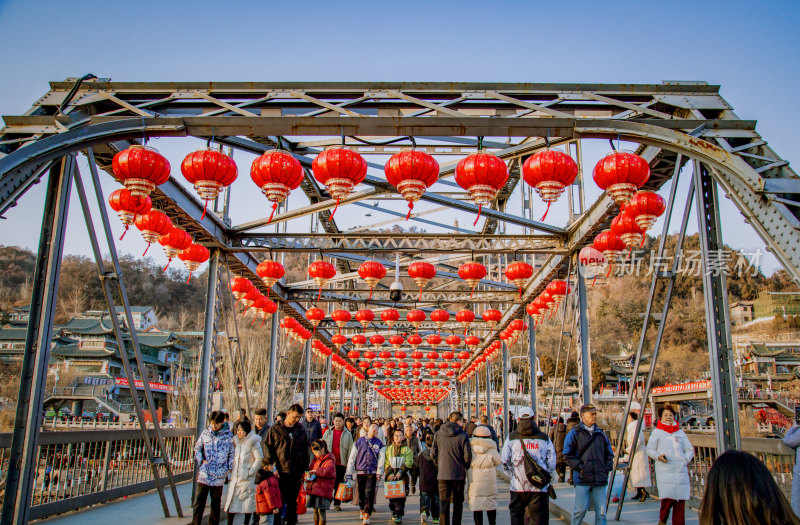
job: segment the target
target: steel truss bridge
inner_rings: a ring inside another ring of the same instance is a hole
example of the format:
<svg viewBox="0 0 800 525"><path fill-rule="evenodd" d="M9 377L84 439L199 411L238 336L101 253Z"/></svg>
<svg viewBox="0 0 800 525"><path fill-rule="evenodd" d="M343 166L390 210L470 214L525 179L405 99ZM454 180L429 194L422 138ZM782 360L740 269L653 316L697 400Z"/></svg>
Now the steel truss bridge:
<svg viewBox="0 0 800 525"><path fill-rule="evenodd" d="M231 274L246 276L267 293L255 270L261 258L287 252L317 254L335 259L339 273L332 287L324 289L319 302L347 305L364 301L367 291L355 278L358 264L371 257L392 269L422 259L437 263L438 277L456 277L457 261L482 260L491 269L472 297L466 288L450 282L418 294L409 289L400 302L390 301L386 288L375 288L372 304L377 309L397 304L456 310L468 303L492 304L504 313L496 332L476 322L483 340L473 359L512 321L526 316L524 306L554 278L574 278L577 290L567 301L576 326L583 401L591 400L589 335L585 282L575 273L576 253L607 226L619 210L607 194L585 206L582 143L595 139L634 142L652 170L645 189L657 190L672 180L664 234L675 209L683 213L680 239L685 234L690 209L696 209L705 271L712 263L710 254L723 246L718 193L730 199L794 280L800 284L800 178L756 131L756 121L740 119L714 86L703 82L667 82L660 84L301 83L281 82L162 83L120 82L88 77L57 82L22 115L5 116L0 140L0 216L17 203L36 182L48 180L20 389L1 523L25 523L29 515L34 453L37 445L61 256L63 251L66 208L74 185L84 212L109 309L116 311L115 294L130 322L129 307L99 180L118 151L152 137L197 137L230 149L258 154L278 147L291 153L306 170L300 189L307 202L290 210L284 203L271 221L257 216L233 225L223 201L205 216L202 202L174 176L151 194L152 202L211 251L197 429L205 427L218 321L225 316L220 280ZM434 227L447 233L386 233L380 230L406 215L382 207L384 221L345 232L330 217L336 203L310 173L313 157L325 147L344 143L368 159L367 179L340 203L340 207L373 208L363 202L401 199L383 175L381 158L412 145L442 159L439 180L420 199L437 207L411 214L411 224ZM725 276L703 271L718 450L740 447ZM523 160L546 147L563 148L579 162L580 176L568 193L570 217L567 225L557 226L534 219L531 207L511 213L512 195L531 193L519 180ZM510 178L491 205L483 208L478 230L453 225L448 209L477 214L478 209L452 179L457 159L482 146L508 162ZM272 419L279 314L291 316L311 330L303 312L316 301L316 287L308 282L279 282L268 291L281 309L272 319L269 413ZM536 272L520 293L500 277L501 261L518 258L536 262ZM657 283L667 284L662 316L667 315L675 269L654 274L645 319L650 320ZM473 389L477 400L480 382L477 377L460 386L445 403L448 409L463 406ZM693 164L691 191L682 210L675 182L687 163ZM153 468L169 464L159 428L148 452ZM322 232L287 231L290 220L317 214ZM645 399L656 362L663 328L662 322L653 348ZM98 222L92 220L87 198L95 193L102 212ZM644 322L633 373L638 372L649 322ZM155 405L145 382L147 407L136 402L138 420ZM333 327L326 321L315 334L328 345ZM99 238L109 243L112 266L103 263ZM528 330L527 346L532 364L536 356L534 330ZM91 173L78 173L76 155L86 155ZM168 513L163 486L154 475L164 510ZM503 378L508 377L508 348L503 349ZM131 386L134 373L126 356L123 364ZM505 233L507 224L522 228L522 233ZM134 336L134 353L142 370L141 356ZM176 500L171 470L165 469ZM663 234L658 254L665 252ZM370 330L387 328L377 323Z"/></svg>

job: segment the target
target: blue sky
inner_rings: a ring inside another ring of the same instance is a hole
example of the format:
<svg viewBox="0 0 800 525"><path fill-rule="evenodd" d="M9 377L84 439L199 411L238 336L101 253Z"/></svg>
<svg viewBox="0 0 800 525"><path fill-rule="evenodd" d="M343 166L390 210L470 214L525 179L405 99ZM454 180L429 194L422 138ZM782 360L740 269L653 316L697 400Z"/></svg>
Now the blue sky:
<svg viewBox="0 0 800 525"><path fill-rule="evenodd" d="M150 2L45 2L28 0L0 2L0 45L4 50L4 74L0 89L0 115L21 114L48 89L47 81L90 73L120 81L211 80L271 81L288 80L547 82L610 82L657 83L663 80L702 80L722 85L721 92L742 119L758 119L758 132L790 163L800 159L792 129L800 119L798 99L800 43L800 2L594 2L350 2ZM0 243L36 247L42 200L41 185L12 210L0 233ZM723 204L725 242L746 250L764 247L749 227L739 228L742 216L727 202ZM88 253L88 245L76 207L70 219L70 253ZM201 142L157 142L177 171L181 158ZM240 178L234 191L249 199L248 156L239 156ZM119 247L123 252L142 253L135 234ZM770 273L777 267L774 259L764 258L764 270ZM558 209L551 211L553 224L563 223ZM359 221L340 212L346 227ZM246 208L267 205L254 199ZM472 224L465 215L460 224Z"/></svg>

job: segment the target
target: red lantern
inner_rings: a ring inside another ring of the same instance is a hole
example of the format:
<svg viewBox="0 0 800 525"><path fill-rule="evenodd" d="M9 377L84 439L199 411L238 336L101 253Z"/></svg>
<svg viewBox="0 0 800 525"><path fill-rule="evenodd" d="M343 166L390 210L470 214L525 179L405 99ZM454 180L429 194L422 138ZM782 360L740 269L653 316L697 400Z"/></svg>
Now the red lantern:
<svg viewBox="0 0 800 525"><path fill-rule="evenodd" d="M475 314L471 310L463 309L456 313L456 319L464 328L464 334L466 335L468 329L471 324L475 318Z"/></svg>
<svg viewBox="0 0 800 525"><path fill-rule="evenodd" d="M351 340L353 344L356 348L360 348L364 345L366 344L366 337L362 334L354 334L351 339Z"/></svg>
<svg viewBox="0 0 800 525"><path fill-rule="evenodd" d="M230 289L235 299L239 300L243 298L249 292L255 288L251 281L244 277L235 277L230 280Z"/></svg>
<svg viewBox="0 0 800 525"><path fill-rule="evenodd" d="M611 198L619 205L623 205L629 202L636 191L649 180L650 169L648 163L641 157L633 153L614 151L598 162L593 171L593 179L600 188L606 191Z"/></svg>
<svg viewBox="0 0 800 525"><path fill-rule="evenodd" d="M319 288L318 301L321 297L321 293L322 289L327 283L331 279L336 275L336 268L329 262L322 260L317 260L308 266L308 274L315 282Z"/></svg>
<svg viewBox="0 0 800 525"><path fill-rule="evenodd" d="M537 153L526 160L523 165L522 172L525 182L534 188L542 200L547 203L547 209L540 220L544 220L552 203L556 201L567 187L573 183L578 173L578 166L571 156L561 151L548 149Z"/></svg>
<svg viewBox="0 0 800 525"><path fill-rule="evenodd" d="M435 351L438 347L442 342L442 338L437 334L432 334L427 336L426 341Z"/></svg>
<svg viewBox="0 0 800 525"><path fill-rule="evenodd" d="M466 346L471 350L469 351L475 351L480 344L480 339L474 335L470 335L465 338L465 342ZM469 359L469 353L465 352L461 352L459 355L459 359L464 359L460 356L467 354L467 356L465 359Z"/></svg>
<svg viewBox="0 0 800 525"><path fill-rule="evenodd" d="M162 246L166 255L168 258L168 262L163 271L165 271L174 257L178 255L192 244L192 238L187 232L182 229L174 226L166 235L159 237L158 241Z"/></svg>
<svg viewBox="0 0 800 525"><path fill-rule="evenodd" d="M520 331L525 331L527 328L527 326L522 319L515 319L510 322L509 327L511 330L519 332Z"/></svg>
<svg viewBox="0 0 800 525"><path fill-rule="evenodd" d="M414 351L412 354L412 359L420 359L414 356L419 353L415 351L422 343L422 337L417 334L410 334L407 339L407 343L411 346Z"/></svg>
<svg viewBox="0 0 800 525"><path fill-rule="evenodd" d="M277 304L262 295L254 302L253 307L256 312L258 318L262 319L262 326L267 318L271 315L277 312Z"/></svg>
<svg viewBox="0 0 800 525"><path fill-rule="evenodd" d="M347 322L349 322L352 317L349 311L340 309L332 312L331 315L332 320L336 323L340 330L346 327Z"/></svg>
<svg viewBox="0 0 800 525"><path fill-rule="evenodd" d="M399 192L408 202L409 211L406 220L409 218L415 202L419 199L426 189L432 185L438 180L439 164L432 156L422 151L414 150L406 150L393 155L387 162L385 166L385 173L388 182L397 188Z"/></svg>
<svg viewBox="0 0 800 525"><path fill-rule="evenodd" d="M392 335L389 340L390 344L397 350L403 345L405 341L403 337L400 335Z"/></svg>
<svg viewBox="0 0 800 525"><path fill-rule="evenodd" d="M347 343L347 338L345 335L341 334L336 334L331 337L331 341L337 349L338 350ZM357 354L356 359L358 356Z"/></svg>
<svg viewBox="0 0 800 525"><path fill-rule="evenodd" d="M192 274L200 265L208 260L210 256L209 250L204 246L192 243L185 249L178 254L179 259L183 261L186 268L189 272L189 276L186 282L190 281Z"/></svg>
<svg viewBox="0 0 800 525"><path fill-rule="evenodd" d="M312 169L315 179L326 187L331 197L336 200L336 205L331 213L330 220L333 220L333 216L338 208L341 199L347 196L357 184L361 183L366 178L367 166L366 162L360 154L346 148L334 147L319 153L312 163Z"/></svg>
<svg viewBox="0 0 800 525"><path fill-rule="evenodd" d="M426 315L424 311L415 309L408 312L406 317L408 322L416 329L418 329L420 323L426 319ZM410 336L409 341L410 343Z"/></svg>
<svg viewBox="0 0 800 525"><path fill-rule="evenodd" d="M529 264L519 261L510 263L506 269L505 274L509 282L513 284L519 288L519 296L521 299L522 289L527 280L531 278L533 274L533 268Z"/></svg>
<svg viewBox="0 0 800 525"><path fill-rule="evenodd" d="M374 314L371 310L363 309L356 312L355 316L356 320L360 323L365 330L374 319Z"/></svg>
<svg viewBox="0 0 800 525"><path fill-rule="evenodd" d="M493 331L495 327L502 319L502 314L499 310L493 309L487 309L482 314L482 318L489 326Z"/></svg>
<svg viewBox="0 0 800 525"><path fill-rule="evenodd" d="M389 308L381 312L381 318L387 325L391 329L395 323L399 320L399 313L397 310Z"/></svg>
<svg viewBox="0 0 800 525"><path fill-rule="evenodd" d="M428 281L435 277L436 273L436 269L432 264L422 261L417 261L409 265L408 270L409 275L419 287L420 291L418 300L421 299L422 291Z"/></svg>
<svg viewBox="0 0 800 525"><path fill-rule="evenodd" d="M627 207L626 211L619 214L612 221L610 227L611 231L619 236L627 247L631 249L644 243L644 231L638 225L633 217L627 213Z"/></svg>
<svg viewBox="0 0 800 525"><path fill-rule="evenodd" d="M164 183L170 178L170 163L156 150L147 146L133 145L115 155L112 162L112 168L115 178L119 181L130 191L133 196L149 196L155 187Z"/></svg>
<svg viewBox="0 0 800 525"><path fill-rule="evenodd" d="M134 196L127 188L120 188L111 193L109 197L109 203L111 207L118 215L125 228L123 233L119 239L122 240L127 232L130 225L135 223L137 216L148 213L151 209L152 205L151 200L149 196Z"/></svg>
<svg viewBox="0 0 800 525"><path fill-rule="evenodd" d="M625 208L625 213L633 217L639 227L645 232L652 227L658 217L662 215L666 210L666 206L663 198L655 192L647 190L639 190L633 197L629 203Z"/></svg>
<svg viewBox="0 0 800 525"><path fill-rule="evenodd" d="M379 334L374 334L376 335L371 336L369 340L373 348L376 352L379 350L385 341L385 339L383 336Z"/></svg>
<svg viewBox="0 0 800 525"><path fill-rule="evenodd" d="M450 319L450 314L446 310L438 309L431 312L430 317L431 321L433 321L440 330L445 323Z"/></svg>
<svg viewBox="0 0 800 525"><path fill-rule="evenodd" d="M186 180L192 184L205 203L201 220L204 218L209 201L216 199L223 187L227 187L236 180L238 173L237 166L231 157L218 150L206 149L191 153L185 157L181 165L181 171Z"/></svg>
<svg viewBox="0 0 800 525"><path fill-rule="evenodd" d="M257 265L256 271L259 276L266 287L269 289L280 279L285 275L285 270L282 264L278 262L270 260L265 260Z"/></svg>
<svg viewBox="0 0 800 525"><path fill-rule="evenodd" d="M457 335L454 334L447 337L446 342L450 347L453 351L454 350L461 344L461 338Z"/></svg>
<svg viewBox="0 0 800 525"><path fill-rule="evenodd" d="M579 253L579 257L581 274L585 277L595 277L602 273L605 269L607 262L604 255L592 246L585 246Z"/></svg>
<svg viewBox="0 0 800 525"><path fill-rule="evenodd" d="M161 212L156 210L152 210L135 218L135 225L140 231L142 236L147 243L147 247L142 256L146 255L150 245L158 240L162 236L167 234L173 227L172 223L168 216Z"/></svg>
<svg viewBox="0 0 800 525"><path fill-rule="evenodd" d="M305 317L310 321L312 325L316 328L320 323L326 316L326 312L319 308L309 308L305 313Z"/></svg>
<svg viewBox="0 0 800 525"><path fill-rule="evenodd" d="M478 214L472 226L476 225L480 217L482 206L491 203L496 197L498 192L506 183L508 179L508 170L504 161L492 154L481 152L467 156L456 165L455 180L458 185L469 192L475 204L479 206Z"/></svg>
<svg viewBox="0 0 800 525"><path fill-rule="evenodd" d="M368 300L370 300L374 286L386 275L387 271L384 265L376 261L369 260L361 264L358 270L359 275L367 284L370 290Z"/></svg>
<svg viewBox="0 0 800 525"><path fill-rule="evenodd" d="M562 280L554 280L547 285L546 290L553 299L556 306L559 306L570 292L571 288L566 281Z"/></svg>
<svg viewBox="0 0 800 525"><path fill-rule="evenodd" d="M251 166L251 179L260 188L269 201L273 202L272 211L268 220L270 223L279 203L286 199L292 190L296 189L302 182L304 175L301 163L288 152L277 150L270 150L255 159Z"/></svg>
<svg viewBox="0 0 800 525"><path fill-rule="evenodd" d="M459 277L465 281L470 287L472 292L470 297L474 296L474 290L477 285L487 274L487 270L484 265L476 262L469 262L459 266L458 273Z"/></svg>
<svg viewBox="0 0 800 525"><path fill-rule="evenodd" d="M596 236L592 246L598 251L602 253L605 258L609 263L609 275L610 273L611 267L610 267L613 262L625 248L626 246L623 240L615 233L610 230L604 230Z"/></svg>

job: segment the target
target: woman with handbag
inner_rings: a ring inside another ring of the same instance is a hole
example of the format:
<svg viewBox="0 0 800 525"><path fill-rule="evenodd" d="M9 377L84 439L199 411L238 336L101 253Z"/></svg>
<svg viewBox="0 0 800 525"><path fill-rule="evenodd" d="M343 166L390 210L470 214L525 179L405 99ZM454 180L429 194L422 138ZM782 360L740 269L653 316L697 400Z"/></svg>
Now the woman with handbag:
<svg viewBox="0 0 800 525"><path fill-rule="evenodd" d="M404 514L406 498L409 491L409 473L413 465L413 454L410 448L403 444L405 437L403 430L396 428L393 433L392 442L381 450L381 456L379 463L378 477L384 477L386 493L392 518L396 524L401 523Z"/></svg>
<svg viewBox="0 0 800 525"><path fill-rule="evenodd" d="M261 466L263 456L260 437L257 433L251 432L251 426L249 421L243 420L237 423L236 435L233 439L235 446L234 461L229 483L227 499L224 509L227 514L228 523L233 524L236 514L244 513L244 524L249 524L252 514L256 513L256 486L254 482L256 474Z"/></svg>
<svg viewBox="0 0 800 525"><path fill-rule="evenodd" d="M495 443L491 438L491 432L487 426L477 426L470 441L473 454L469 472L469 506L472 511L475 525L483 525L483 512L485 511L490 525L496 525L497 493L497 478L496 467L502 463Z"/></svg>
<svg viewBox="0 0 800 525"><path fill-rule="evenodd" d="M310 448L314 458L307 476L305 489L307 496L306 507L314 510L314 525L324 525L326 521L326 512L330 507L335 492L336 469L334 456L328 450L324 440L318 439L312 443Z"/></svg>

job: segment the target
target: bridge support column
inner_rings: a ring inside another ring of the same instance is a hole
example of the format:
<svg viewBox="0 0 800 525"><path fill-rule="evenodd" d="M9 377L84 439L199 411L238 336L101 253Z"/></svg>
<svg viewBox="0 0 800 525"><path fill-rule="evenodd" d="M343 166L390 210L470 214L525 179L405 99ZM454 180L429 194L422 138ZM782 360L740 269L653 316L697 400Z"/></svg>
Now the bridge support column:
<svg viewBox="0 0 800 525"><path fill-rule="evenodd" d="M303 408L307 410L310 400L310 390L311 376L310 372L311 368L311 341L310 339L306 341L304 350L305 354L304 376L303 387Z"/></svg>
<svg viewBox="0 0 800 525"><path fill-rule="evenodd" d="M589 326L587 311L588 301L586 285L584 277L581 272L577 272L576 277L578 290L579 312L580 340L581 391L582 404L590 404L592 400L591 359L590 347Z"/></svg>
<svg viewBox="0 0 800 525"><path fill-rule="evenodd" d="M279 324L278 313L272 314L270 337L270 346L267 395L267 416L268 424L272 425L275 420L275 406L276 384L277 365L278 343L278 330Z"/></svg>
<svg viewBox="0 0 800 525"><path fill-rule="evenodd" d="M535 339L534 320L532 316L528 316L529 331L528 335L529 353L529 359L531 399L531 406L534 415L534 419L538 421L537 398L537 377L536 373L537 367L537 360L535 344Z"/></svg>
<svg viewBox="0 0 800 525"><path fill-rule="evenodd" d="M326 416L329 426L331 423L331 412L330 407L331 375L331 365L332 359L331 355L328 355L325 362L326 376L323 412Z"/></svg>
<svg viewBox="0 0 800 525"><path fill-rule="evenodd" d="M509 418L509 383L508 378L509 374L508 349L508 345L503 342L502 351L502 361L503 383L503 432L506 437L510 433L509 426L510 423Z"/></svg>

